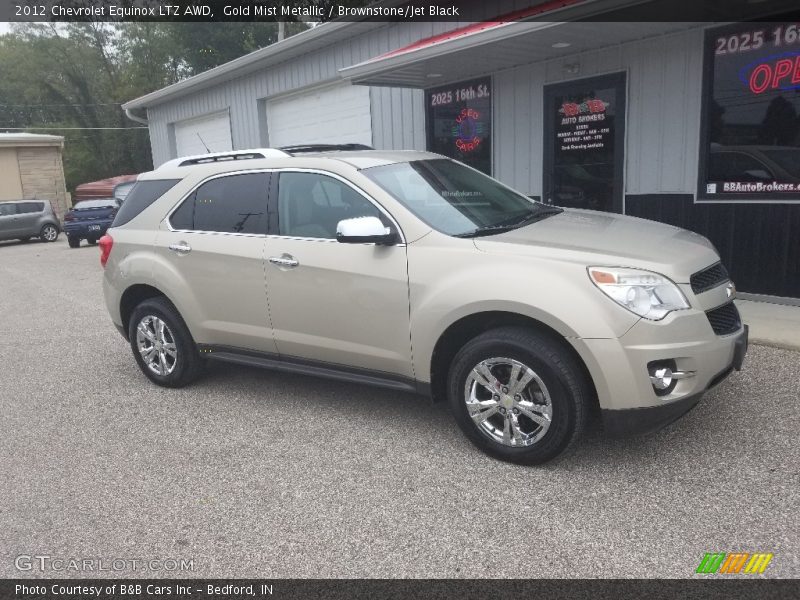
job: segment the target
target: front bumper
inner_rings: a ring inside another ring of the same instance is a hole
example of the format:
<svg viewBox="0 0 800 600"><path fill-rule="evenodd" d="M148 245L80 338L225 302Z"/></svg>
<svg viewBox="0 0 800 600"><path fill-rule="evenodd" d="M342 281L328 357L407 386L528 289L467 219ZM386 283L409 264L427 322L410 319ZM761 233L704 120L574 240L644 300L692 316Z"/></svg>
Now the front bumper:
<svg viewBox="0 0 800 600"><path fill-rule="evenodd" d="M731 335L715 336L704 311L675 312L662 321L640 321L619 339L586 339L572 340L574 346L586 363L595 385L605 427L608 432L617 435L654 431L669 424L693 408L708 389L717 385L733 371L741 369L747 349L748 329L745 325ZM665 395L657 395L649 378L648 365L651 361L673 360L679 371L692 372L694 376L678 381L673 389Z"/></svg>
<svg viewBox="0 0 800 600"><path fill-rule="evenodd" d="M748 346L748 326L744 325L742 332L738 334L734 343L734 356L731 364L713 378L707 388L700 392L686 396L678 400L659 406L618 410L602 410L603 426L606 434L616 437L621 437L649 433L662 429L682 417L697 405L701 400L705 392L722 382L735 370L741 370Z"/></svg>

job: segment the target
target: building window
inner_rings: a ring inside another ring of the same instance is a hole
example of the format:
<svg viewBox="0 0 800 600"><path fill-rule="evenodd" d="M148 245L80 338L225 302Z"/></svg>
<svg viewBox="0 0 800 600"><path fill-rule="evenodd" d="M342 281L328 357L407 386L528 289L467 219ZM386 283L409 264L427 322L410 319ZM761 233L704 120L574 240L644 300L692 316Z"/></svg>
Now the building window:
<svg viewBox="0 0 800 600"><path fill-rule="evenodd" d="M703 118L698 199L731 201L742 200L800 201L800 23L742 23L727 27L710 30L706 34Z"/></svg>
<svg viewBox="0 0 800 600"><path fill-rule="evenodd" d="M427 121L427 146L429 151L453 158L473 167L487 174L491 174L491 78L485 78L454 84L426 91Z"/></svg>

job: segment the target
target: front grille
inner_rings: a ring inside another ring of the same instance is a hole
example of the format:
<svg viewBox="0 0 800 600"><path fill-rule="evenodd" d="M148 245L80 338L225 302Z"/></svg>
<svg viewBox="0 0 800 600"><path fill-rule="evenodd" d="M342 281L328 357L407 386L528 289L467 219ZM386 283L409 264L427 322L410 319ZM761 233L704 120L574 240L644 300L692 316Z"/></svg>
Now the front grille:
<svg viewBox="0 0 800 600"><path fill-rule="evenodd" d="M707 268L692 275L690 279L691 288L695 294L699 294L715 287L728 280L729 280L729 275L723 264L719 262Z"/></svg>
<svg viewBox="0 0 800 600"><path fill-rule="evenodd" d="M741 326L741 320L738 311L733 302L731 302L706 312L707 317L712 328L717 335L725 335L733 333L739 330Z"/></svg>

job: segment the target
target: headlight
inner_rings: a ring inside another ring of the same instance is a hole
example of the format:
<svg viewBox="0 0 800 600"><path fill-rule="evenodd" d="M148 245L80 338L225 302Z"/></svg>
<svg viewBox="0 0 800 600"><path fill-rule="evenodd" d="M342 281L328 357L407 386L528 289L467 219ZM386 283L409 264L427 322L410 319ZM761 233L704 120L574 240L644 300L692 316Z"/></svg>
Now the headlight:
<svg viewBox="0 0 800 600"><path fill-rule="evenodd" d="M591 280L601 291L623 307L640 316L652 320L661 320L669 313L676 310L687 309L690 305L676 284L666 277L657 273L637 269L598 267L589 267L588 272Z"/></svg>

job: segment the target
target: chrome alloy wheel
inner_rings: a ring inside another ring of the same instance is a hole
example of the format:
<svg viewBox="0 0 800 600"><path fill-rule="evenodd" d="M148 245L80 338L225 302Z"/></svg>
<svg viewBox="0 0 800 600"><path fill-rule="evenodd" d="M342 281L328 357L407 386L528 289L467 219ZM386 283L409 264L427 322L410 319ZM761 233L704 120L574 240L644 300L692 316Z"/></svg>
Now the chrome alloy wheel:
<svg viewBox="0 0 800 600"><path fill-rule="evenodd" d="M57 237L58 231L53 225L49 225L44 228L43 233L44 238L49 242L54 241Z"/></svg>
<svg viewBox="0 0 800 600"><path fill-rule="evenodd" d="M136 328L136 339L137 347L143 361L152 372L160 376L166 376L173 372L177 363L177 349L174 336L164 321L157 316L149 315L142 318Z"/></svg>
<svg viewBox="0 0 800 600"><path fill-rule="evenodd" d="M538 442L548 431L552 418L552 403L550 394L544 382L534 370L515 359L498 357L483 360L472 369L467 377L464 392L464 398L469 415L482 433L497 443L512 447L526 447Z"/></svg>

